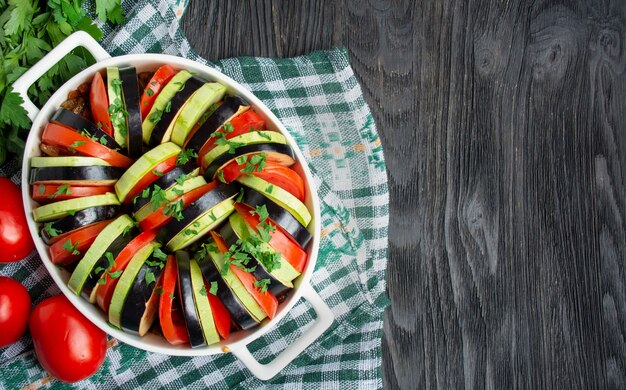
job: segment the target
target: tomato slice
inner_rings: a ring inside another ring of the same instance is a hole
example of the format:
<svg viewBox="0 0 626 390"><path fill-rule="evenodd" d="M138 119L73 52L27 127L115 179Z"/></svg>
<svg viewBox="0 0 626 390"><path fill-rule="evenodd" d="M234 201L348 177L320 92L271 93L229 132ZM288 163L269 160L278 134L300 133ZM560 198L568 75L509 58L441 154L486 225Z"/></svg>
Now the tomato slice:
<svg viewBox="0 0 626 390"><path fill-rule="evenodd" d="M92 114L96 123L100 125L101 129L109 135L113 135L112 127L108 111L109 104L107 94L107 90L102 77L98 71L92 81L90 91L90 102Z"/></svg>
<svg viewBox="0 0 626 390"><path fill-rule="evenodd" d="M261 172L254 171L249 173L260 178L287 191L303 202L305 197L305 188L303 179L294 171L288 167L272 161L267 161ZM245 168L246 163L240 164L233 160L226 165L222 169L224 180L229 183L235 180L244 173L240 171Z"/></svg>
<svg viewBox="0 0 626 390"><path fill-rule="evenodd" d="M284 258L299 272L303 272L305 266L307 261L307 254L298 244L293 241L281 230L277 228L275 231L270 233L271 237L269 244L273 249L281 253ZM235 209L244 219L248 225L256 231L260 221L258 215L253 215L249 212L253 210L250 206L243 204L235 203ZM271 226L277 226L271 220L270 222Z"/></svg>
<svg viewBox="0 0 626 390"><path fill-rule="evenodd" d="M60 239L50 246L49 250L51 260L54 264L61 265L68 265L80 259L93 243L98 235L113 219L95 223L95 224L72 231L65 235L64 239ZM72 251L62 248L69 239ZM74 250L81 252L78 254L74 254Z"/></svg>
<svg viewBox="0 0 626 390"><path fill-rule="evenodd" d="M228 139L244 134L253 130L262 130L265 126L265 122L257 113L252 110L249 110L233 118L230 122L234 131L226 134L225 138ZM202 147L198 153L198 165L201 165L204 155L210 151L215 145L217 137L211 137ZM223 129L219 127L218 132L224 133Z"/></svg>
<svg viewBox="0 0 626 390"><path fill-rule="evenodd" d="M111 166L127 168L133 164L133 160L97 142L90 139L90 138L62 125L52 123L48 123L43 132L41 142L48 145L66 148L70 148L83 155L93 157L97 157L108 162Z"/></svg>
<svg viewBox="0 0 626 390"><path fill-rule="evenodd" d="M189 342L189 338L185 323L181 311L179 300L175 298L176 286L178 278L177 264L173 255L169 255L163 272L162 287L163 291L160 297L159 310L159 319L163 335L170 344L175 345L181 344Z"/></svg>
<svg viewBox="0 0 626 390"><path fill-rule="evenodd" d="M229 312L220 299L216 296L210 293L207 293L208 298L216 328L218 332L222 339L227 339L230 333L231 321L231 317ZM205 281L205 289L207 292L210 291L210 284Z"/></svg>
<svg viewBox="0 0 626 390"><path fill-rule="evenodd" d="M140 100L141 113L142 119L147 117L158 95L163 88L178 72L171 66L166 64L157 69L150 81L146 86Z"/></svg>
<svg viewBox="0 0 626 390"><path fill-rule="evenodd" d="M166 224L173 217L164 215L163 211L167 203L165 203L152 213L148 215L145 219L140 222L140 229L145 230L156 229ZM172 202L176 202L182 199L183 203L183 207L185 207L192 203L206 193L217 187L218 183L217 180L209 183L188 192L179 197L175 198Z"/></svg>
<svg viewBox="0 0 626 390"><path fill-rule="evenodd" d="M123 271L126 267L134 255L142 248L154 240L157 234L157 231L144 231L133 239L122 249L114 260L114 264L109 271L109 273L113 273L117 271ZM107 313L109 308L114 291L120 277L115 278L111 278L109 274L104 274L105 282L98 287L96 294L96 300L99 307Z"/></svg>
<svg viewBox="0 0 626 390"><path fill-rule="evenodd" d="M77 198L103 194L108 192L115 193L114 186L69 186L68 189L61 194L56 194L60 186L57 184L32 184L32 199L40 203L46 203L63 200L73 199Z"/></svg>
<svg viewBox="0 0 626 390"><path fill-rule="evenodd" d="M154 169L149 172L136 183L134 187L130 190L125 199L124 203L128 205L132 202L133 198L143 191L147 187L166 173L175 168L178 155L176 155L171 157L157 165ZM160 172L159 176L153 172Z"/></svg>
<svg viewBox="0 0 626 390"><path fill-rule="evenodd" d="M244 286L246 290L255 300L261 308L271 320L275 315L277 310L278 304L277 298L274 295L267 291L262 293L254 285L257 280L252 274L232 264L231 263L230 268L233 273L240 281ZM228 248L223 238L213 231L210 232L219 250L222 254L228 252Z"/></svg>

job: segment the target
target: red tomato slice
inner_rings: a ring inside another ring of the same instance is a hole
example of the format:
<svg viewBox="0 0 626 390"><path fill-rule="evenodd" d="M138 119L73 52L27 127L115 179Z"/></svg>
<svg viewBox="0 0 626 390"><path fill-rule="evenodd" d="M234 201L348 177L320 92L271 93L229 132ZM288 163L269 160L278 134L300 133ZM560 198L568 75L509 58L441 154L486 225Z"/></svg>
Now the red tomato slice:
<svg viewBox="0 0 626 390"><path fill-rule="evenodd" d="M278 302L275 296L268 291L261 293L258 288L253 285L258 280L251 274L236 266L231 264L230 269L245 287L249 294L251 294L260 307L268 316L271 320L275 316L278 306ZM225 253L229 251L223 238L213 231L210 232L220 252Z"/></svg>
<svg viewBox="0 0 626 390"><path fill-rule="evenodd" d="M81 134L69 128L53 123L48 123L43 132L41 142L45 144L67 148L71 148L86 156L101 158L113 166L117 167L128 168L133 164L133 160L99 143L92 140L88 137Z"/></svg>
<svg viewBox="0 0 626 390"><path fill-rule="evenodd" d="M125 199L124 203L127 205L131 203L134 197L143 191L147 187L155 181L164 174L168 172L176 167L176 162L178 155L175 155L157 165L154 169L149 172L136 183L134 187L130 190ZM153 172L160 172L162 175L157 175Z"/></svg>
<svg viewBox="0 0 626 390"><path fill-rule="evenodd" d="M232 119L230 122L233 128L232 132L226 134L225 138L228 139L244 134L252 130L262 130L265 126L265 122L257 113L252 110L249 110ZM201 165L204 155L210 151L215 145L216 137L211 137L200 149L198 153L198 164ZM218 132L224 133L224 131L221 127Z"/></svg>
<svg viewBox="0 0 626 390"><path fill-rule="evenodd" d="M104 194L108 192L115 193L114 186L69 186L68 189L69 194L64 193L53 196L57 191L60 185L56 184L33 184L32 189L32 199L40 203L47 203L56 201L65 200L96 195Z"/></svg>
<svg viewBox="0 0 626 390"><path fill-rule="evenodd" d="M160 297L159 312L159 319L163 335L170 344L176 345L190 342L184 319L181 312L179 300L175 298L176 287L178 276L177 264L174 256L169 255L163 273L162 287L163 291Z"/></svg>
<svg viewBox="0 0 626 390"><path fill-rule="evenodd" d="M155 239L157 232L155 231L144 231L128 243L119 253L114 262L115 263L109 272L113 273L117 271L123 271L126 267L134 255L142 248L147 245ZM99 286L96 293L96 300L99 307L103 310L108 313L108 311L113 293L120 278L111 278L108 274L103 277L105 277L105 283Z"/></svg>
<svg viewBox="0 0 626 390"><path fill-rule="evenodd" d="M265 166L261 172L251 172L251 174L260 178L287 191L303 202L305 197L305 189L303 179L293 170L278 163L271 161L267 161ZM222 169L224 180L229 183L235 180L244 173L240 171L245 168L246 164L238 164L234 160L225 165Z"/></svg>
<svg viewBox="0 0 626 390"><path fill-rule="evenodd" d="M227 339L230 333L231 322L231 318L230 314L227 309L218 297L210 293L207 294L210 306L211 306L212 314L215 324L217 330L222 339ZM210 284L205 281L205 288L207 292L210 291Z"/></svg>
<svg viewBox="0 0 626 390"><path fill-rule="evenodd" d="M273 249L281 253L284 258L299 272L303 272L305 266L307 261L307 256L306 252L279 229L277 228L274 232L270 233L271 237L269 244ZM243 204L235 203L235 210L243 217L247 224L257 231L257 227L260 222L258 215L253 215L249 212L253 210L250 206ZM270 221L271 226L276 226L274 223Z"/></svg>
<svg viewBox="0 0 626 390"><path fill-rule="evenodd" d="M163 88L178 72L171 65L163 65L155 72L150 81L146 86L140 100L141 113L142 119L146 117L150 111L158 95Z"/></svg>
<svg viewBox="0 0 626 390"><path fill-rule="evenodd" d="M112 220L106 220L81 228L77 229L64 235L63 239L57 239L55 243L50 246L49 251L52 263L59 265L68 265L80 259L91 246L98 235ZM81 253L77 254L73 254L73 250L69 251L63 248L68 239L72 248L75 244L77 246L73 249Z"/></svg>
<svg viewBox="0 0 626 390"><path fill-rule="evenodd" d="M164 225L173 217L164 215L163 211L167 203L165 203L139 223L142 230L156 229ZM183 201L183 207L185 207L192 203L206 193L217 187L218 183L216 180L207 184L190 191L175 199L171 202L176 202L182 199Z"/></svg>
<svg viewBox="0 0 626 390"><path fill-rule="evenodd" d="M111 136L113 136L112 127L108 110L109 105L106 88L101 74L97 72L92 80L90 92L90 102L92 114L97 125L100 124L101 129Z"/></svg>

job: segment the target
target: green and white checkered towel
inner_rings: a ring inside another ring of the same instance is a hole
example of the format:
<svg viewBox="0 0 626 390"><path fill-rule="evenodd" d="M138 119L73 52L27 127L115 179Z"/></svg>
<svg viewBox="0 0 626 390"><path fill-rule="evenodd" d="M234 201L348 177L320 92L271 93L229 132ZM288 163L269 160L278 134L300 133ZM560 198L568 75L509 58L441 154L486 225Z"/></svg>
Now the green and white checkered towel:
<svg viewBox="0 0 626 390"><path fill-rule="evenodd" d="M196 55L180 31L173 3L142 1L127 11L127 22L121 29L107 34L104 44L112 55L149 52L164 53L187 57L214 67L247 87L277 115L297 141L313 172L321 201L322 219L322 237L319 258L311 282L334 313L336 320L332 327L281 373L270 381L264 382L257 379L231 354L190 358L149 353L112 340L103 367L93 376L77 384L79 388L99 389L122 388L237 388L246 389L266 387L353 389L382 387L381 344L383 311L388 302L385 292L385 271L387 262L388 192L383 152L373 119L343 49L317 52L293 59L237 58L210 63ZM39 366L32 350L32 341L28 335L14 345L0 350L0 388L45 387L66 387L61 383L51 379ZM248 347L261 363L267 363L301 333L314 317L314 310L302 299L274 329ZM11 276L23 282L35 303L59 292L34 252L28 260L0 267L0 274ZM19 183L19 161L11 161L0 171Z"/></svg>

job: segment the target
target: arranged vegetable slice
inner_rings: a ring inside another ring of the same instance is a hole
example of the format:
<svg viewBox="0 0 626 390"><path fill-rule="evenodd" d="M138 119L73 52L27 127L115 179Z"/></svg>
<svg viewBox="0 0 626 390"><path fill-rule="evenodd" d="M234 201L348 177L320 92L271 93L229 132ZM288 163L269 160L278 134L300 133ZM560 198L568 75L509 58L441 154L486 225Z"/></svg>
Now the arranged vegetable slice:
<svg viewBox="0 0 626 390"><path fill-rule="evenodd" d="M209 117L201 127L193 134L186 135L187 140L185 147L189 149L200 150L205 143L211 138L215 131L235 117L245 112L250 108L248 103L238 96L227 96L224 100L223 104L218 107Z"/></svg>
<svg viewBox="0 0 626 390"><path fill-rule="evenodd" d="M66 127L52 123L48 123L44 129L42 136L42 143L52 146L56 146L88 156L101 158L113 166L126 168L132 165L133 160L81 134Z"/></svg>
<svg viewBox="0 0 626 390"><path fill-rule="evenodd" d="M114 139L110 135L93 123L69 110L61 108L55 112L55 113L51 119L51 122L60 124L69 127L97 142L112 149L119 149L120 147Z"/></svg>
<svg viewBox="0 0 626 390"><path fill-rule="evenodd" d="M255 144L238 147L232 153L228 152L220 155L207 166L205 170L204 177L211 178L217 176L223 181L226 181L220 169L232 161L238 161L249 160L253 162L258 159L257 164L251 164L253 169L258 169L264 164L268 162L278 163L284 165L291 165L295 162L293 151L288 145L277 143L265 143L261 144Z"/></svg>
<svg viewBox="0 0 626 390"><path fill-rule="evenodd" d="M202 115L209 107L222 99L226 91L226 87L218 83L206 83L192 95L182 108L176 118L172 128L171 136L171 140L179 146L183 146L192 128ZM209 118L207 122L211 119Z"/></svg>
<svg viewBox="0 0 626 390"><path fill-rule="evenodd" d="M65 200L41 206L33 210L33 217L36 222L45 222L64 217L70 214L70 213L97 206L116 205L120 205L115 194L107 193L106 194L74 199Z"/></svg>
<svg viewBox="0 0 626 390"><path fill-rule="evenodd" d="M162 115L166 110L167 105L173 98L184 86L187 80L192 77L191 73L185 70L181 70L166 84L155 100L154 103L147 116L143 118L142 126L143 138L144 143L148 144L151 138L151 134L154 128L161 120Z"/></svg>
<svg viewBox="0 0 626 390"><path fill-rule="evenodd" d="M311 222L311 216L306 205L291 194L279 187L273 186L263 179L250 175L243 175L237 179L238 182L260 193L288 211L305 227Z"/></svg>
<svg viewBox="0 0 626 390"><path fill-rule="evenodd" d="M269 215L269 219L273 222L295 242L304 248L312 238L311 234L292 214L282 207L275 203L264 195L250 188L249 188L244 191L244 196L242 202L254 208L258 206L265 206Z"/></svg>
<svg viewBox="0 0 626 390"><path fill-rule="evenodd" d="M287 143L286 138L280 133L273 131L256 131L252 132L249 132L222 142L217 141L219 144L205 155L202 162L202 166L205 168L212 164L218 157L227 154L233 155L233 151L239 148L252 145L265 144L279 144L286 145Z"/></svg>
<svg viewBox="0 0 626 390"><path fill-rule="evenodd" d="M128 215L122 215L106 226L100 233L84 256L79 262L77 266L74 270L68 282L68 288L77 295L80 295L84 286L89 278L93 269L111 245L115 242L118 237L122 236L134 226L134 223Z"/></svg>
<svg viewBox="0 0 626 390"><path fill-rule="evenodd" d="M189 262L190 273L193 295L200 323L206 344L210 345L219 342L220 338L217 331L216 324L213 317L214 316L208 297L210 292L206 290L203 276L200 269L195 259L191 258Z"/></svg>
<svg viewBox="0 0 626 390"><path fill-rule="evenodd" d="M197 176L200 169L190 166L177 166L168 172L164 172L163 175L146 187L142 188L142 194L133 197L130 205L133 212L136 212L151 200L149 195L143 196L143 191L147 194L152 194L157 187L160 189L166 189L171 187L181 181L185 181L187 177Z"/></svg>
<svg viewBox="0 0 626 390"><path fill-rule="evenodd" d="M186 180L181 184L176 183L171 187L165 190L163 194L159 195L157 199L152 199L134 214L133 217L139 222L140 222L152 213L158 210L163 205L195 189L207 184L203 177L199 176L192 176Z"/></svg>
<svg viewBox="0 0 626 390"><path fill-rule="evenodd" d="M214 241L210 240L202 246L206 249L198 253L196 258L202 272L207 282L212 285L217 285L217 296L229 312L235 324L241 329L249 329L259 324L250 314L236 296L232 289L227 285L209 254L209 250L213 251L215 255L220 255L220 253L215 245Z"/></svg>
<svg viewBox="0 0 626 390"><path fill-rule="evenodd" d="M50 246L49 250L51 261L57 265L66 265L71 264L80 259L91 246L99 234L112 220L106 220L77 230L72 232L61 240L59 240Z"/></svg>
<svg viewBox="0 0 626 390"><path fill-rule="evenodd" d="M221 184L215 188L207 192L188 206L183 209L181 213L181 218L177 219L173 219L160 230L159 237L160 241L167 244L178 234L184 234L185 229L194 230L193 222L210 212L213 208L226 201L230 201L230 207L232 207L232 199L239 193L233 185Z"/></svg>
<svg viewBox="0 0 626 390"><path fill-rule="evenodd" d="M138 192L142 190L136 187L141 180L144 188L163 174L163 172L154 173L155 169L166 160L170 160L169 164L172 169L175 165L175 159L181 151L179 147L172 143L166 143L160 145L144 154L125 172L115 185L116 192L121 202L132 199L133 195L131 192L135 187ZM171 159L174 159L172 166ZM148 179L144 178L148 175Z"/></svg>
<svg viewBox="0 0 626 390"><path fill-rule="evenodd" d="M305 200L305 188L304 181L298 173L288 167L272 162L268 162L264 168L260 171L256 171L250 172L250 174L258 177L268 182L285 190L290 193L303 203Z"/></svg>
<svg viewBox="0 0 626 390"><path fill-rule="evenodd" d="M79 186L67 184L48 184L40 183L32 185L32 199L43 204L55 201L65 200L91 196L104 194L108 192L114 193L114 186Z"/></svg>
<svg viewBox="0 0 626 390"><path fill-rule="evenodd" d="M252 110L249 110L233 118L230 122L226 122L225 124L230 123L230 126L226 126L229 131L224 130L224 125L210 134L208 141L201 147L198 153L198 164L201 165L204 155L214 147L217 139L224 139L229 140L240 135L257 130L261 130L265 128L265 122L257 113Z"/></svg>
<svg viewBox="0 0 626 390"><path fill-rule="evenodd" d="M232 263L229 266L231 271L237 278L245 289L253 298L259 306L270 319L274 318L278 306L278 302L276 298L272 293L268 292L266 287L263 292L259 287L258 281L253 274ZM229 249L222 238L214 232L211 232L211 235L216 244L219 251L224 255L229 252Z"/></svg>
<svg viewBox="0 0 626 390"><path fill-rule="evenodd" d="M177 261L178 275L177 293L181 300L182 307L187 330L191 347L194 348L201 347L206 345L206 341L204 337L199 315L194 297L189 254L184 251L176 251L175 256Z"/></svg>
<svg viewBox="0 0 626 390"><path fill-rule="evenodd" d="M70 156L48 157L42 157L39 156L30 158L30 164L32 168L51 167L74 167L97 166L110 166L110 164L104 160L96 157Z"/></svg>
<svg viewBox="0 0 626 390"><path fill-rule="evenodd" d="M45 223L41 231L41 236L44 242L49 245L63 238L68 234L77 229L105 220L111 219L119 213L120 206L97 206L81 210L60 219L51 222Z"/></svg>
<svg viewBox="0 0 626 390"><path fill-rule="evenodd" d="M55 183L62 184L75 184L85 186L107 186L115 184L119 178L123 175L124 171L122 168L107 166L80 166L76 167L66 166L64 167L59 166L53 167L31 168L29 180L30 184L39 183L44 183L51 184Z"/></svg>
<svg viewBox="0 0 626 390"><path fill-rule="evenodd" d="M205 290L209 292L209 294L207 294L217 332L222 339L226 339L229 337L232 320L230 314L225 306L217 296L217 290L217 284L208 283L205 279Z"/></svg>
<svg viewBox="0 0 626 390"><path fill-rule="evenodd" d="M107 135L111 136L113 135L113 131L108 111L109 107L109 102L107 94L107 90L100 72L96 72L92 81L90 89L90 103L92 114L97 126L103 130Z"/></svg>
<svg viewBox="0 0 626 390"><path fill-rule="evenodd" d="M158 68L146 86L140 100L141 113L141 117L145 119L148 115L158 95L165 86L174 76L178 72L171 65L167 64Z"/></svg>
<svg viewBox="0 0 626 390"><path fill-rule="evenodd" d="M100 285L96 294L96 301L99 307L106 312L108 312L113 294L119 280L119 276L126 268L131 259L136 255L139 250L152 242L156 236L157 231L144 231L134 238L122 249L114 260L114 264L108 272L104 275L102 284ZM111 276L116 276L115 278Z"/></svg>
<svg viewBox="0 0 626 390"><path fill-rule="evenodd" d="M159 294L162 290L162 269L165 264L166 255L163 253L163 259L154 258L155 253L153 251L153 256L143 264L136 277L130 292L128 295L123 307L121 317L121 326L123 330L141 336L145 335L152 325L158 313Z"/></svg>
<svg viewBox="0 0 626 390"><path fill-rule="evenodd" d="M122 83L118 67L107 67L107 87L109 102L109 106L108 111L113 130L114 139L120 147L125 148L126 146L126 140L128 131L122 89L121 87Z"/></svg>
<svg viewBox="0 0 626 390"><path fill-rule="evenodd" d="M127 126L126 143L129 156L135 158L141 156L143 144L142 141L142 122L139 97L139 89L137 81L137 76L136 69L132 66L119 69L119 73L122 83L123 99L127 117Z"/></svg>
<svg viewBox="0 0 626 390"><path fill-rule="evenodd" d="M155 242L151 242L151 243L140 248L131 259L121 275L112 295L108 313L109 323L117 328L121 328L121 319L124 306L136 279L143 265L150 257L159 244Z"/></svg>
<svg viewBox="0 0 626 390"><path fill-rule="evenodd" d="M165 338L170 344L175 345L183 344L189 342L189 337L186 328L180 305L180 300L176 297L177 291L176 287L178 280L178 273L176 260L174 256L170 255L167 259L163 274L163 293L161 294L159 306L159 318L161 329Z"/></svg>

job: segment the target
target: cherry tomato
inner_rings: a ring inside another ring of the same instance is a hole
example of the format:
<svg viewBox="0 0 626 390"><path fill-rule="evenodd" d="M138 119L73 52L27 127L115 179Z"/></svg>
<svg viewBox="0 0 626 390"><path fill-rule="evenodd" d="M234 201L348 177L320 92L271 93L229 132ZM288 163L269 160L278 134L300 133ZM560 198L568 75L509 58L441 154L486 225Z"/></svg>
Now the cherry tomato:
<svg viewBox="0 0 626 390"><path fill-rule="evenodd" d="M0 276L0 330L0 348L7 346L15 342L25 333L28 323L31 305L31 300L29 294L22 284L15 280L4 276Z"/></svg>
<svg viewBox="0 0 626 390"><path fill-rule="evenodd" d="M109 105L106 87L101 75L98 71L95 75L91 84L90 93L90 104L95 123L100 125L102 130L111 136L113 135L111 122L108 110Z"/></svg>
<svg viewBox="0 0 626 390"><path fill-rule="evenodd" d="M35 248L28 228L20 190L13 182L6 178L0 176L0 194L2 194L2 200L0 204L0 263L8 263L17 261L25 257Z"/></svg>
<svg viewBox="0 0 626 390"><path fill-rule="evenodd" d="M178 72L171 66L166 64L157 69L150 81L146 86L140 100L141 112L142 119L146 117L150 111L158 95L163 88Z"/></svg>
<svg viewBox="0 0 626 390"><path fill-rule="evenodd" d="M47 299L38 304L31 314L29 325L34 344L35 353L40 364L46 371L61 381L67 383L73 383L91 376L101 367L106 355L106 334L80 313L64 295L58 295Z"/></svg>

